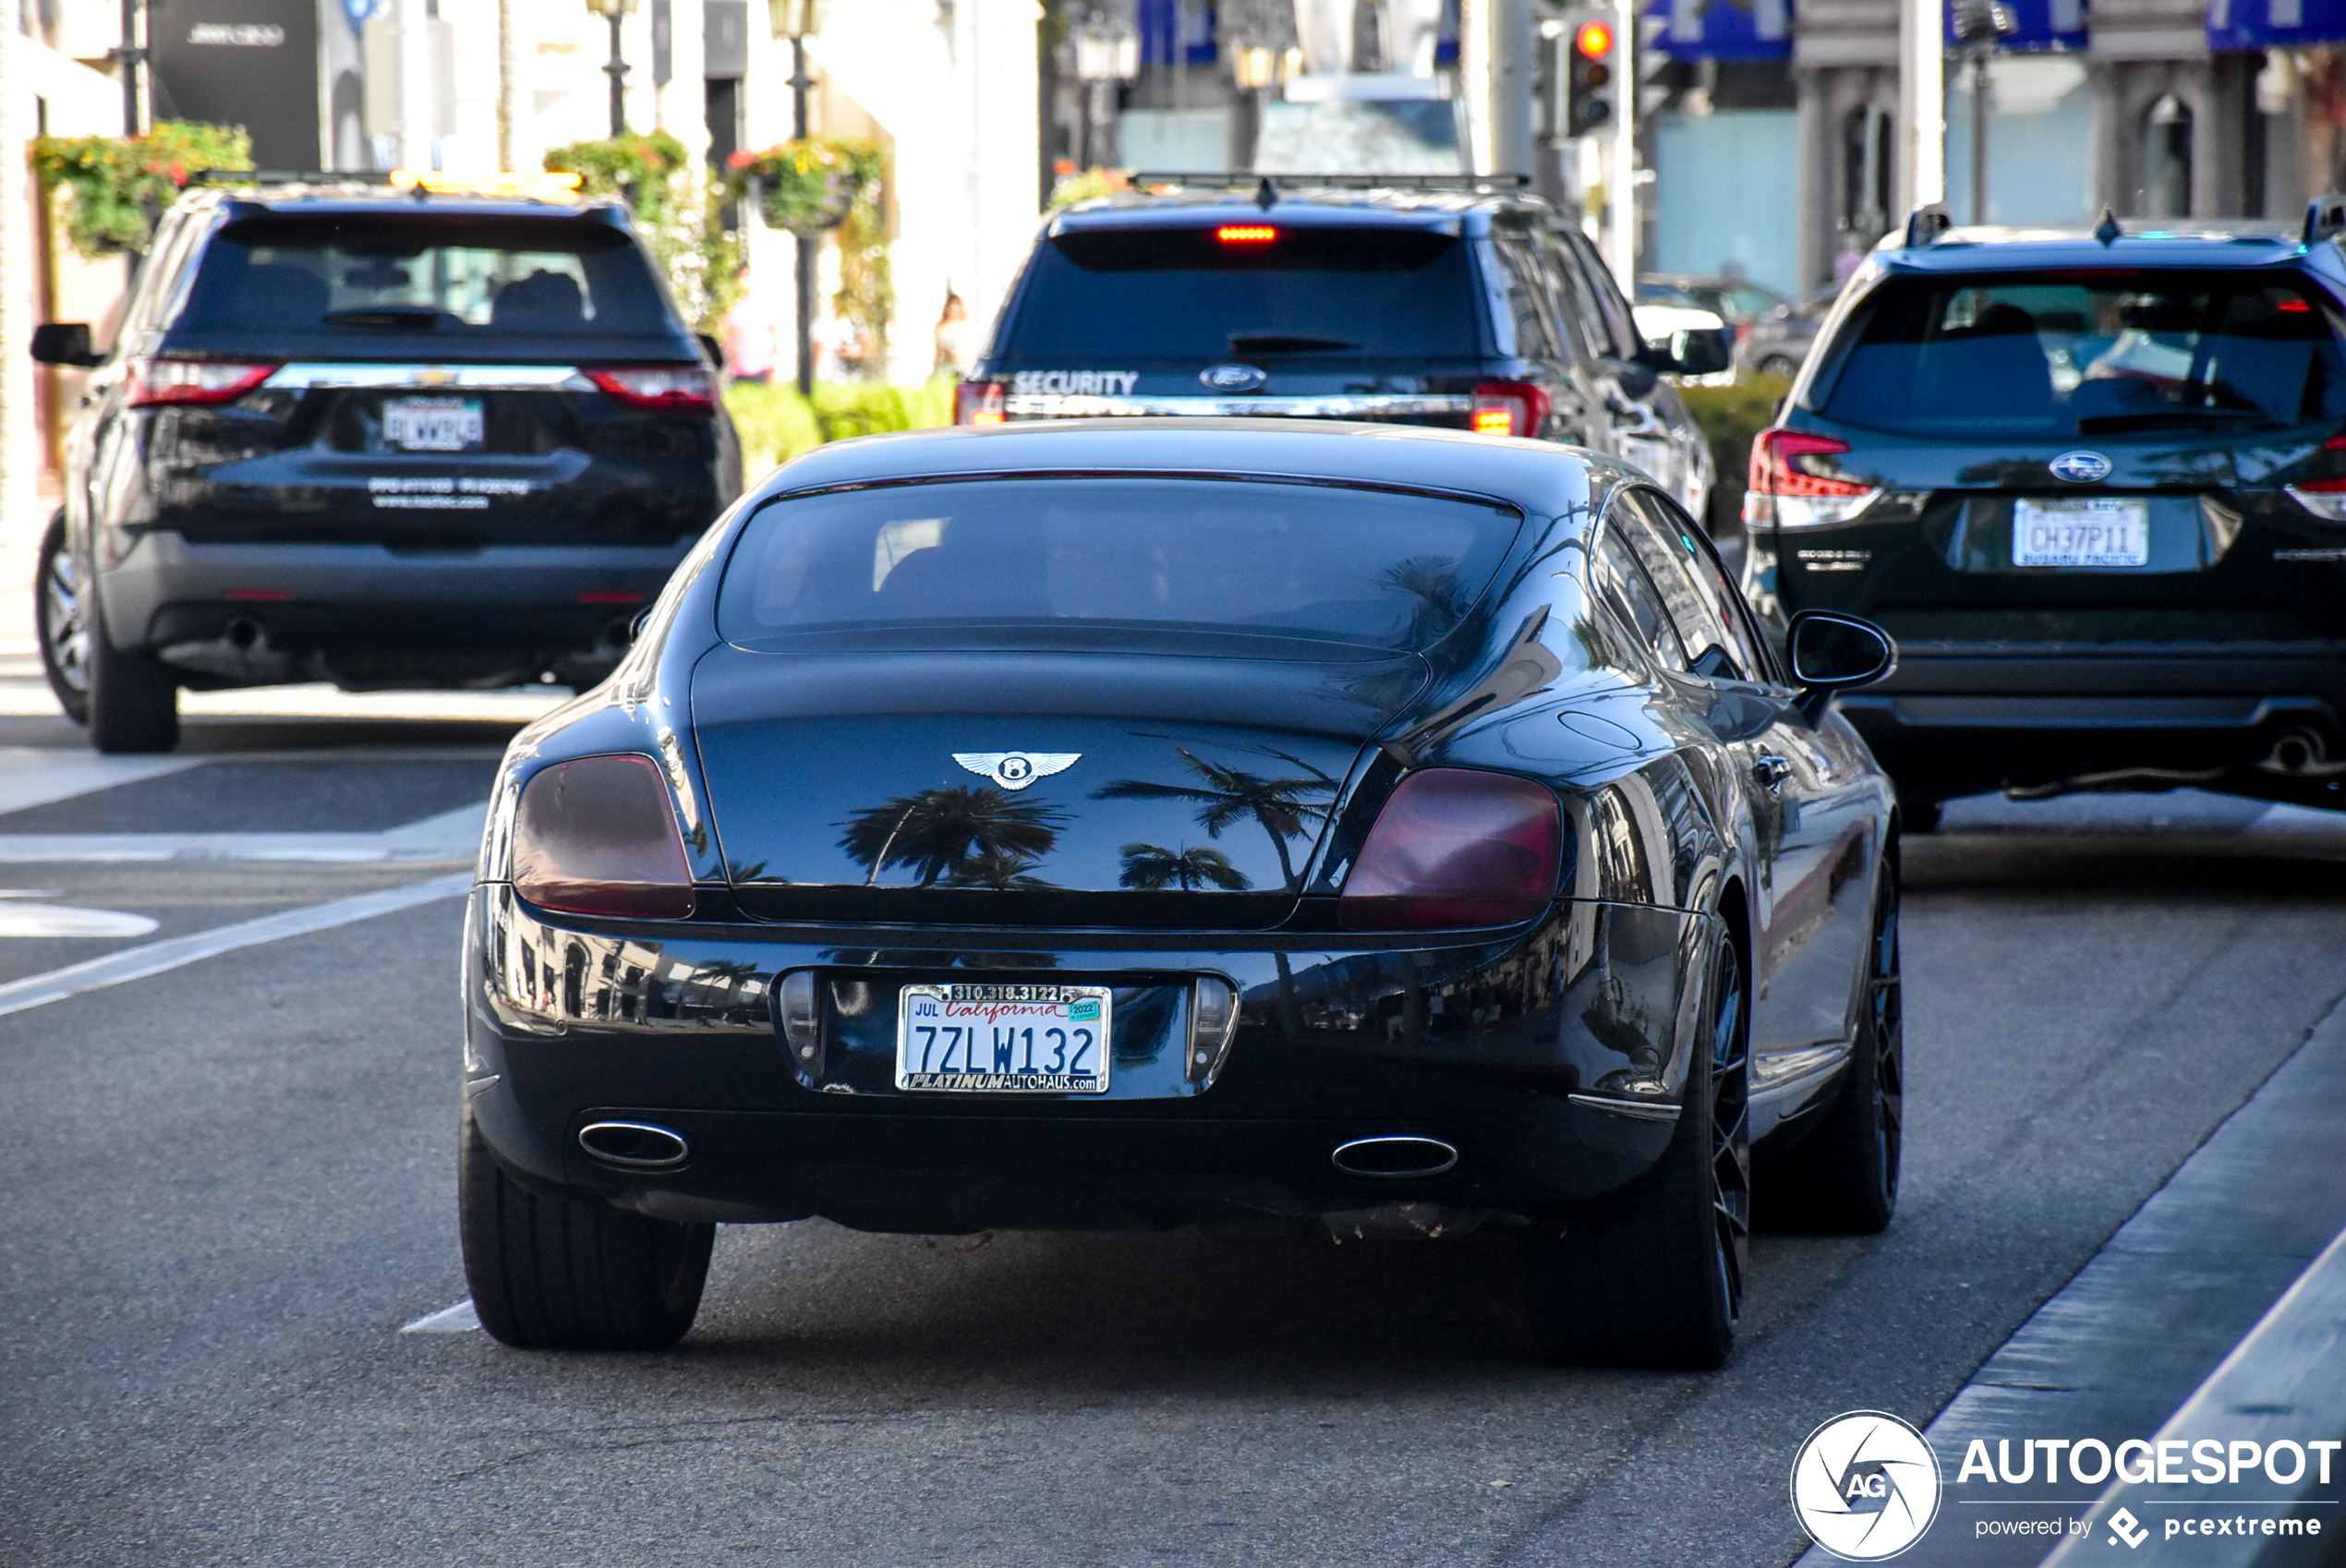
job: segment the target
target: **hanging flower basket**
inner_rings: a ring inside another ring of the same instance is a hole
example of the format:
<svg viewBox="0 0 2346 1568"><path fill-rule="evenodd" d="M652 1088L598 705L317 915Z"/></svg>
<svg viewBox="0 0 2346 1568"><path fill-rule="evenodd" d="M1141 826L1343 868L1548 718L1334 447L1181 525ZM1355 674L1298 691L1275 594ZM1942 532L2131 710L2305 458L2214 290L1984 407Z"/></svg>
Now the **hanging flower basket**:
<svg viewBox="0 0 2346 1568"><path fill-rule="evenodd" d="M72 194L66 218L67 240L78 254L91 259L146 249L160 214L196 175L205 170L250 170L249 139L243 128L166 119L140 137L36 138L27 156L44 193L62 186Z"/></svg>
<svg viewBox="0 0 2346 1568"><path fill-rule="evenodd" d="M737 151L729 158L729 181L738 199L755 191L760 213L768 226L806 235L840 226L858 199L877 200L884 157L878 149L867 143L812 139L780 144L758 152Z"/></svg>
<svg viewBox="0 0 2346 1568"><path fill-rule="evenodd" d="M690 154L679 139L659 130L579 142L548 151L542 163L549 172L578 174L582 191L588 196L618 196L625 200L638 223L650 228L669 222L677 202L677 176L689 169Z"/></svg>

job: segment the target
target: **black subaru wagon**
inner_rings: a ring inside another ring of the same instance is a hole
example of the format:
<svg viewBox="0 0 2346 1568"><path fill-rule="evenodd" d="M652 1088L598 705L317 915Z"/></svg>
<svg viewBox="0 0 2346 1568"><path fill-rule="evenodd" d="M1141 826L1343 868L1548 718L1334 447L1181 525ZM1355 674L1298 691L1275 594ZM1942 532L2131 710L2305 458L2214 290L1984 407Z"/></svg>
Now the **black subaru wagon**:
<svg viewBox="0 0 2346 1568"><path fill-rule="evenodd" d="M1073 206L1047 223L1005 305L989 348L958 392L957 423L971 425L1102 416L1279 416L1407 424L1563 441L1615 456L1645 471L1698 519L1704 516L1714 476L1706 440L1667 376L1726 369L1732 335L1718 329L1680 331L1651 344L1639 333L1629 305L1587 240L1555 211L1506 181L1474 176L1297 175L1234 183L1223 176L1141 175L1133 191Z"/></svg>
<svg viewBox="0 0 2346 1568"><path fill-rule="evenodd" d="M1749 592L1789 611L1826 607L1872 617L1898 639L1897 674L1843 706L1900 785L1909 827L1928 824L1942 800L1998 787L2024 798L2074 790L2197 788L2300 803L2346 806L2346 268L2338 198L2316 203L2303 228L2252 223L2154 230L2106 219L2095 232L1949 228L1928 209L1854 276L1775 425L1754 442L1747 504Z"/></svg>
<svg viewBox="0 0 2346 1568"><path fill-rule="evenodd" d="M42 543L35 609L47 676L62 705L104 753L167 750L177 739L176 692L323 680L346 689L501 686L544 679L580 687L600 680L625 649L629 628L691 544L741 489L739 448L718 400L712 353L686 329L622 206L552 197L334 184L190 191L162 220L111 353L92 353L87 326L55 323L36 334L35 358L95 369L69 448L64 504Z"/></svg>

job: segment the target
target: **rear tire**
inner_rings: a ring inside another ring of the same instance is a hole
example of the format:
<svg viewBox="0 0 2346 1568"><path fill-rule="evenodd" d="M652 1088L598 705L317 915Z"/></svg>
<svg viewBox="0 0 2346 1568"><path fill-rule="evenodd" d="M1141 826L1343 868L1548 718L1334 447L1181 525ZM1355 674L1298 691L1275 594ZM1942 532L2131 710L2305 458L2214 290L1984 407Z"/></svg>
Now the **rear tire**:
<svg viewBox="0 0 2346 1568"><path fill-rule="evenodd" d="M1875 1234L1888 1227L1896 1207L1903 1141L1903 1013L1898 910L1899 884L1893 864L1885 864L1877 887L1868 954L1868 971L1850 1067L1824 1122L1787 1153L1781 1166L1771 1168L1767 1218L1784 1228L1823 1234Z"/></svg>
<svg viewBox="0 0 2346 1568"><path fill-rule="evenodd" d="M40 546L35 585L35 626L45 677L66 717L85 728L90 722L89 662L90 640L81 573L67 546L62 509L49 522Z"/></svg>
<svg viewBox="0 0 2346 1568"><path fill-rule="evenodd" d="M1532 1242L1530 1261L1533 1310L1543 1347L1557 1359L1604 1365L1709 1370L1724 1363L1732 1348L1743 1301L1750 1210L1747 1099L1747 995L1740 955L1731 938L1722 946L1706 1014L1709 1025L1696 1045L1674 1135L1660 1164L1614 1212L1572 1224L1561 1237Z"/></svg>
<svg viewBox="0 0 2346 1568"><path fill-rule="evenodd" d="M171 751L178 740L177 681L168 668L151 657L115 650L103 623L103 609L94 581L86 582L81 604L87 631L89 684L88 722L91 742L98 752L110 754L162 753Z"/></svg>
<svg viewBox="0 0 2346 1568"><path fill-rule="evenodd" d="M1799 368L1798 362L1782 356L1771 356L1761 359L1756 368L1760 375L1768 378L1789 380L1796 377Z"/></svg>
<svg viewBox="0 0 2346 1568"><path fill-rule="evenodd" d="M468 1108L462 1116L458 1168L461 1242L474 1309L484 1329L503 1344L523 1348L622 1351L663 1350L682 1339L693 1324L704 1289L716 1226L660 1221L566 1198L532 1193L513 1180L496 1161Z"/></svg>

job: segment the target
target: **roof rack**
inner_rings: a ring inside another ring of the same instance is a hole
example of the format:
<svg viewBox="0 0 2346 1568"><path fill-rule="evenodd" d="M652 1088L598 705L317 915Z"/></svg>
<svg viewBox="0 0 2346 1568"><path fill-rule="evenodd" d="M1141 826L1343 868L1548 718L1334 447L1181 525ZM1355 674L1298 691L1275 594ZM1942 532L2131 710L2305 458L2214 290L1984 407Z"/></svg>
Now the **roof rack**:
<svg viewBox="0 0 2346 1568"><path fill-rule="evenodd" d="M2303 238L2307 245L2332 238L2346 231L2346 196L2331 193L2316 198L2308 204Z"/></svg>
<svg viewBox="0 0 2346 1568"><path fill-rule="evenodd" d="M201 186L263 185L389 185L391 176L386 174L363 172L205 169L189 175L188 184Z"/></svg>
<svg viewBox="0 0 2346 1568"><path fill-rule="evenodd" d="M1366 173L1286 173L1137 171L1127 177L1132 188L1159 186L1207 188L1233 188L1252 186L1261 189L1326 187L1366 189L1386 188L1436 190L1515 190L1530 187L1532 177L1529 174Z"/></svg>

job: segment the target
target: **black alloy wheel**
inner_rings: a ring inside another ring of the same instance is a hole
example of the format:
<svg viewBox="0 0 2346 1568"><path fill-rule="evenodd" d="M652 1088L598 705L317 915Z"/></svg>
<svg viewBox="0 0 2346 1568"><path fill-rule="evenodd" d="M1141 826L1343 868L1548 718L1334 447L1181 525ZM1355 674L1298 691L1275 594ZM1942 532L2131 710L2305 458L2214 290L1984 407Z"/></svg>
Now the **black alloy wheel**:
<svg viewBox="0 0 2346 1568"><path fill-rule="evenodd" d="M1796 377L1799 368L1799 362L1783 356L1770 356L1761 359L1757 368L1758 373L1762 377L1789 380Z"/></svg>
<svg viewBox="0 0 2346 1568"><path fill-rule="evenodd" d="M77 725L88 726L90 711L89 631L84 609L81 572L67 545L63 510L50 520L41 543L35 586L35 625L45 677L65 715Z"/></svg>
<svg viewBox="0 0 2346 1568"><path fill-rule="evenodd" d="M1610 1212L1571 1224L1561 1237L1533 1242L1529 1263L1536 1330L1547 1352L1558 1359L1604 1365L1708 1370L1723 1363L1731 1351L1745 1297L1752 1191L1748 1133L1748 993L1742 954L1731 934L1720 942L1711 976L1706 1027L1694 1044L1675 1128L1661 1162Z"/></svg>
<svg viewBox="0 0 2346 1568"><path fill-rule="evenodd" d="M1781 1167L1771 1168L1766 1218L1786 1228L1832 1234L1875 1234L1886 1228L1896 1211L1903 1142L1903 996L1899 926L1899 880L1894 862L1886 862L1876 884L1867 956L1867 969L1849 1069L1823 1123L1788 1152Z"/></svg>
<svg viewBox="0 0 2346 1568"><path fill-rule="evenodd" d="M523 1188L498 1164L467 1106L461 1118L458 1164L460 1240L474 1310L487 1333L507 1345L522 1348L620 1351L667 1349L689 1332L701 1301L715 1234L715 1224L670 1222Z"/></svg>
<svg viewBox="0 0 2346 1568"><path fill-rule="evenodd" d="M178 740L177 681L168 667L151 657L114 648L104 627L103 605L93 579L84 578L80 600L86 633L88 684L88 725L93 748L103 754L165 753L173 749Z"/></svg>

